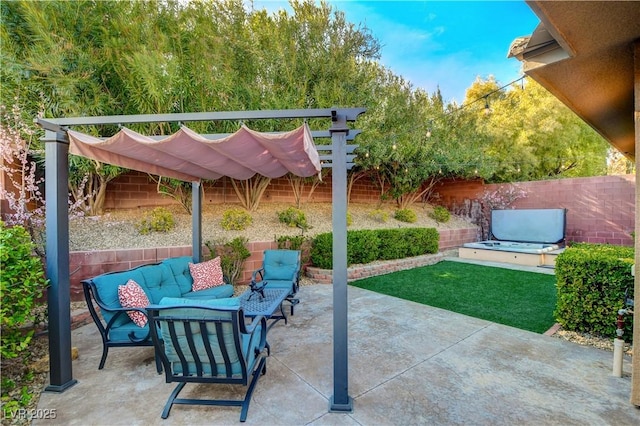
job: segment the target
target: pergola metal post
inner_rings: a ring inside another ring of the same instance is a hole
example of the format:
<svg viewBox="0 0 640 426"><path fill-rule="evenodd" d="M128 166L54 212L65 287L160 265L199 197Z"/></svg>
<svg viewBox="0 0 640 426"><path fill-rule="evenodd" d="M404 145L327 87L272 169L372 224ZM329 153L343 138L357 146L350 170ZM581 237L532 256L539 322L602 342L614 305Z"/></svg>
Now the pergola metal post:
<svg viewBox="0 0 640 426"><path fill-rule="evenodd" d="M49 287L47 292L48 302L48 329L50 364L50 383L44 391L61 392L77 383L72 374L70 307L69 252L68 186L68 142L64 133L46 131L44 139L45 145L46 166L45 177L45 193L47 202L46 213L46 268Z"/></svg>
<svg viewBox="0 0 640 426"><path fill-rule="evenodd" d="M348 130L345 115L337 114L332 117L333 124L330 130L332 139L332 210L333 248L333 343L334 365L334 393L330 400L330 411L339 412L353 412L353 401L348 392L348 335L347 296L347 173L346 139Z"/></svg>
<svg viewBox="0 0 640 426"><path fill-rule="evenodd" d="M202 213L201 209L202 203L202 198L201 183L193 181L192 184L192 256L195 264L202 260Z"/></svg>

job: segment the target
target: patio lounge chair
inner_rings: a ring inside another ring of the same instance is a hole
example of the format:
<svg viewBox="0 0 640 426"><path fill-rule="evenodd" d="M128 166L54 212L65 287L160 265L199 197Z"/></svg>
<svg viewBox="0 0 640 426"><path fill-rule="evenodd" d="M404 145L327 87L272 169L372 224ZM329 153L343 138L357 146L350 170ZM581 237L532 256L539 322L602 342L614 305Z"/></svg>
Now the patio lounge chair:
<svg viewBox="0 0 640 426"><path fill-rule="evenodd" d="M285 300L289 302L291 306L291 316L294 312L294 306L299 303L299 299L295 297L298 291L301 268L301 252L298 250L264 250L263 263L261 268L254 271L251 278L252 286L263 281L266 282L266 288L284 288L289 290L289 293ZM286 322L286 317L282 317Z"/></svg>
<svg viewBox="0 0 640 426"><path fill-rule="evenodd" d="M164 369L167 383L179 383L169 397L161 416L165 420L174 404L206 405L221 406L241 406L240 422L245 422L253 391L260 376L266 373L266 358L264 349L266 344L266 320L260 316L256 317L250 325L246 325L243 311L235 298L206 301L193 301L175 298L164 298L159 305L152 305L147 309L153 342ZM243 400L191 399L177 398L186 383L239 384L248 387Z"/></svg>

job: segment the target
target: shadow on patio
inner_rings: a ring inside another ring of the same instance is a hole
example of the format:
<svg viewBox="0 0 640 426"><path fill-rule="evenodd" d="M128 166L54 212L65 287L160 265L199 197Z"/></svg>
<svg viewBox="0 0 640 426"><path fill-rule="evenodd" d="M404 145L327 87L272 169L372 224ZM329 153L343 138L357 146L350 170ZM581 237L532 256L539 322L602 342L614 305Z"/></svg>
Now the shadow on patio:
<svg viewBox="0 0 640 426"><path fill-rule="evenodd" d="M328 413L329 399L333 393L332 336L332 286L314 285L300 288L301 303L287 325L280 321L268 334L272 352L267 362L267 374L258 382L248 414L247 424L291 425L316 424L408 425L413 424L606 424L627 425L640 424L640 411L630 404L630 360L625 358L623 379L611 376L612 353L508 327L356 288L349 287L349 393L354 399L354 411L349 414ZM175 406L167 420L161 420L160 414L174 385L164 383L164 375L156 374L152 348L112 348L103 371L97 369L101 352L101 340L93 323L72 331L72 345L78 347L80 356L72 365L77 384L62 394L42 393L38 408L56 409L57 418L33 424L159 424L211 424L226 425L238 423L240 408L191 406ZM236 397L243 393L217 385L186 385L184 396L207 393L220 396L222 391Z"/></svg>

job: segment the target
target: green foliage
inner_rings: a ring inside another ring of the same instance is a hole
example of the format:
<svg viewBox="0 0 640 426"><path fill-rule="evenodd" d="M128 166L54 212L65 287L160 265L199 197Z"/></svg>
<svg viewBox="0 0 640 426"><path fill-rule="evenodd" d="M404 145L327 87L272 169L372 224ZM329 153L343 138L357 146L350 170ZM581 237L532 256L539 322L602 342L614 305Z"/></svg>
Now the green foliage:
<svg viewBox="0 0 640 426"><path fill-rule="evenodd" d="M378 231L379 241L380 241L379 252L379 260L385 260L398 259L407 257L407 242L403 237L406 228L397 228L395 229L382 229Z"/></svg>
<svg viewBox="0 0 640 426"><path fill-rule="evenodd" d="M333 234L329 232L327 233L323 233L316 235L312 242L311 259L312 264L320 268L327 269L332 269L333 260L332 256L333 250L332 243L333 245ZM348 230L347 235L350 234Z"/></svg>
<svg viewBox="0 0 640 426"><path fill-rule="evenodd" d="M19 357L28 347L34 333L33 326L35 316L33 312L37 300L42 294L47 285L42 263L38 257L34 256L34 245L31 240L29 234L22 226L6 227L4 222L0 221L0 263L1 303L0 307L1 317L1 338L0 353L4 359Z"/></svg>
<svg viewBox="0 0 640 426"><path fill-rule="evenodd" d="M307 230L311 228L307 221L305 213L301 210L294 207L290 207L285 210L277 213L278 215L279 222L287 225L290 227L297 227L303 230Z"/></svg>
<svg viewBox="0 0 640 426"><path fill-rule="evenodd" d="M221 261L221 268L226 281L233 284L238 280L243 270L243 266L247 258L252 254L247 248L248 239L245 237L237 237L230 241L207 241L204 246L208 247L210 259L220 255Z"/></svg>
<svg viewBox="0 0 640 426"><path fill-rule="evenodd" d="M439 234L434 228L399 228L397 229L365 230L355 230L347 232L347 265L369 263L376 260L385 260L416 256L431 253L438 253ZM324 233L316 236L313 241L311 252L311 263L320 268L331 269L333 260L332 255L332 233Z"/></svg>
<svg viewBox="0 0 640 426"><path fill-rule="evenodd" d="M449 221L451 216L450 213L446 207L442 206L437 206L429 213L429 217L433 219L438 223L445 223Z"/></svg>
<svg viewBox="0 0 640 426"><path fill-rule="evenodd" d="M571 331L586 332L603 337L612 338L616 337L616 322L618 310L625 307L624 295L627 288L633 295L634 280L631 274L631 266L634 262L634 248L609 245L579 243L569 247L557 257L555 269L557 280L557 305L555 313L558 322L566 329ZM624 339L631 342L632 336L633 318L629 314L625 319Z"/></svg>
<svg viewBox="0 0 640 426"><path fill-rule="evenodd" d="M368 213L368 217L376 221L381 223L385 223L387 222L389 218L389 214L385 211L380 209L376 209Z"/></svg>
<svg viewBox="0 0 640 426"><path fill-rule="evenodd" d="M347 232L347 265L358 264L365 264L377 260L379 257L379 247L380 241L376 230L355 230Z"/></svg>
<svg viewBox="0 0 640 426"><path fill-rule="evenodd" d="M346 222L347 226L351 226L353 222L352 216L350 212L348 211L347 210L346 217Z"/></svg>
<svg viewBox="0 0 640 426"><path fill-rule="evenodd" d="M221 223L222 228L226 230L244 230L252 224L253 220L252 216L246 211L242 209L233 208L225 211L222 218Z"/></svg>
<svg viewBox="0 0 640 426"><path fill-rule="evenodd" d="M403 208L405 209L399 209L395 211L394 218L397 220L408 223L415 223L417 220L417 215L414 210L407 208Z"/></svg>
<svg viewBox="0 0 640 426"><path fill-rule="evenodd" d="M167 232L174 228L175 224L173 214L165 208L161 207L154 208L150 214L145 215L142 220L135 225L139 233L143 235L147 235L152 232Z"/></svg>

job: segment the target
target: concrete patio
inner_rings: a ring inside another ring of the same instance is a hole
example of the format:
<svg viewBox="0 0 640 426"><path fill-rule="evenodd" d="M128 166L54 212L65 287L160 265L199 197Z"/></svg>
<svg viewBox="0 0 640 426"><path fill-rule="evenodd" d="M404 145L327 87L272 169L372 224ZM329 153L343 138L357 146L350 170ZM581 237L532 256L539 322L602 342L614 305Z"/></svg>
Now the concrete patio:
<svg viewBox="0 0 640 426"><path fill-rule="evenodd" d="M280 321L268 334L272 352L267 364L267 374L259 380L250 407L246 424L275 425L417 425L464 424L485 425L542 424L581 425L640 425L640 411L629 403L631 380L629 359L624 360L624 378L612 377L612 353L402 300L349 286L349 393L354 399L353 413L328 413L329 399L333 393L332 336L332 287L326 284L301 287L301 303L287 325ZM73 375L79 382L64 393L43 393L39 403L39 409L56 409L56 420L36 421L32 424L97 425L189 425L204 424L227 425L239 423L240 409L227 407L174 406L167 420L161 420L160 414L174 385L164 383L164 375L156 374L152 348L112 348L103 371L97 369L101 351L101 341L94 324L90 324L72 331L73 346L79 348L79 358L73 362ZM235 397L243 393L236 388L213 385L188 385L181 395L203 395Z"/></svg>

